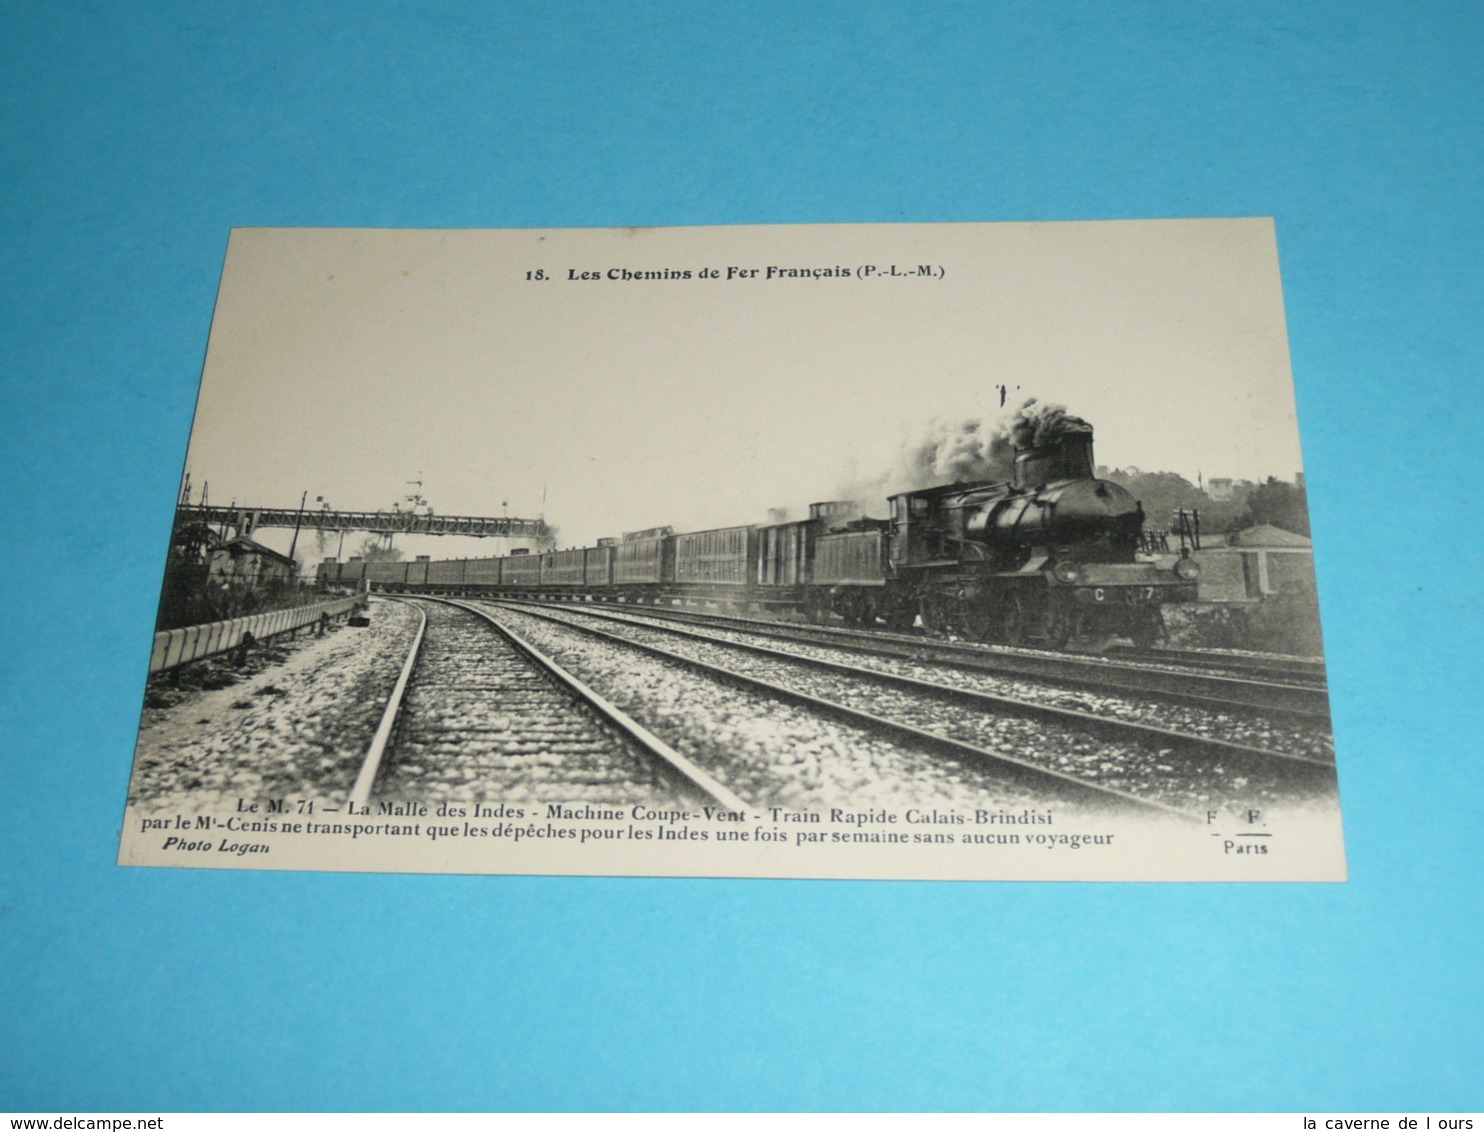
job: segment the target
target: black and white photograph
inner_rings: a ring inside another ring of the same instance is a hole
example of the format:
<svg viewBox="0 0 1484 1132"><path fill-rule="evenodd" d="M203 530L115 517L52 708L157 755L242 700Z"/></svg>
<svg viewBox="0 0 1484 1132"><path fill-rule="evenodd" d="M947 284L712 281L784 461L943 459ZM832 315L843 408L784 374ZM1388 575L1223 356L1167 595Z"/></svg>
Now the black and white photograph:
<svg viewBox="0 0 1484 1132"><path fill-rule="evenodd" d="M1346 873L1320 617L1276 243L1268 218L1075 222L545 230L236 229L229 242L169 543L136 751L118 860L148 866L468 873L1026 880L1342 881Z"/></svg>

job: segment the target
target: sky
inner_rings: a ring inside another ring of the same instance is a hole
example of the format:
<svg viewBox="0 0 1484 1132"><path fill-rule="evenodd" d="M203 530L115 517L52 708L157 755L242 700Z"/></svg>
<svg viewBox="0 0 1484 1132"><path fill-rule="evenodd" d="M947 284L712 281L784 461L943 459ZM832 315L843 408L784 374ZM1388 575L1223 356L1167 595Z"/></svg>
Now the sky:
<svg viewBox="0 0 1484 1132"><path fill-rule="evenodd" d="M997 224L764 226L673 229L475 230L237 229L231 236L187 459L195 500L208 483L211 503L296 507L304 491L339 509L384 509L418 489L440 514L546 516L564 547L659 524L689 530L764 520L773 506L801 513L808 503L888 480L903 448L943 421L989 420L1035 396L1092 422L1098 464L1237 478L1291 477L1302 469L1273 228L1268 218ZM504 552L495 540L399 538L403 552L447 557ZM339 538L300 537L301 557L337 553ZM290 532L261 532L262 541L286 547ZM806 273L768 278L769 266ZM624 271L669 277L625 280Z"/></svg>

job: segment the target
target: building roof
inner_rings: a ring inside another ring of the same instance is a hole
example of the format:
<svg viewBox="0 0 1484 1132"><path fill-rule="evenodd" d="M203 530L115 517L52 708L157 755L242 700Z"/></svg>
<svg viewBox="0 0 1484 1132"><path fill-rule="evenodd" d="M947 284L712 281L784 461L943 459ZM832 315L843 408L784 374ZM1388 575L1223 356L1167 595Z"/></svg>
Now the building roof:
<svg viewBox="0 0 1484 1132"><path fill-rule="evenodd" d="M1312 548L1312 540L1306 537L1269 524L1261 524L1232 534L1228 538L1228 546L1252 548Z"/></svg>
<svg viewBox="0 0 1484 1132"><path fill-rule="evenodd" d="M259 543L246 536L238 536L228 540L223 545L234 557L244 554L254 554L280 562L287 565L293 565L294 559Z"/></svg>

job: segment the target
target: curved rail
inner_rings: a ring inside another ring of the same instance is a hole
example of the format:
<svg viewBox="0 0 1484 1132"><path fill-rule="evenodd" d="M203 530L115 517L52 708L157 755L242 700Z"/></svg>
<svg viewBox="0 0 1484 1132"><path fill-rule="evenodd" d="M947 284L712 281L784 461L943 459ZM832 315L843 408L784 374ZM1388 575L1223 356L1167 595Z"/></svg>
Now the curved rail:
<svg viewBox="0 0 1484 1132"><path fill-rule="evenodd" d="M413 604L420 618L414 639L395 685L392 690L377 729L369 746L361 768L349 796L349 801L359 806L366 805L378 774L383 756L396 722L426 631L428 618L425 611Z"/></svg>

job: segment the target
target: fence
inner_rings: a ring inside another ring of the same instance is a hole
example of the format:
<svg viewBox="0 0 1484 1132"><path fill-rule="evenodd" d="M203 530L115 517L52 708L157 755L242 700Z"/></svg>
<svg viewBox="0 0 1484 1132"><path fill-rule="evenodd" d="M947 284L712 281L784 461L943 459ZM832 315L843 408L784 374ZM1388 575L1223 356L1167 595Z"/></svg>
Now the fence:
<svg viewBox="0 0 1484 1132"><path fill-rule="evenodd" d="M149 671L151 675L194 661L228 652L248 642L257 642L319 622L322 617L333 617L349 613L360 602L359 598L349 597L289 609L261 613L249 616L155 633Z"/></svg>

